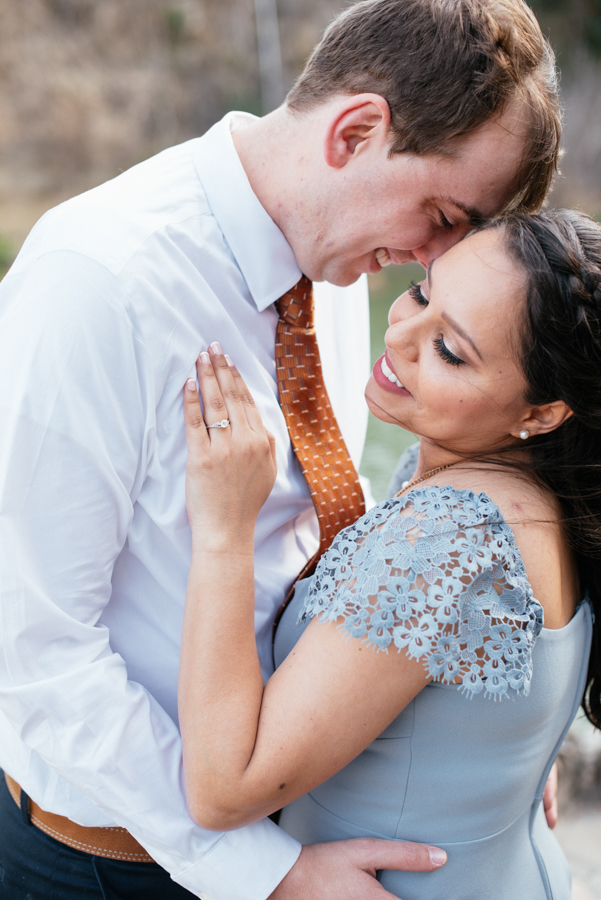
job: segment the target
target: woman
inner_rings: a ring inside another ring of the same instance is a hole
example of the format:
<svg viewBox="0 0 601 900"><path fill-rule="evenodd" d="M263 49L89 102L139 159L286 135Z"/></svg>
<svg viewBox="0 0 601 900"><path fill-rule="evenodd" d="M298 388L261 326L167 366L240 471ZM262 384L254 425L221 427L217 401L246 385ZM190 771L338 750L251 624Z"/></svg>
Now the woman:
<svg viewBox="0 0 601 900"><path fill-rule="evenodd" d="M217 355L201 354L197 371L204 407L225 404L233 427L215 434L204 429L195 384L184 391L189 448L187 502L194 540L180 669L180 713L190 811L205 828L231 829L285 807L279 824L304 843L364 835L427 841L447 850L448 864L433 873L382 872L383 887L406 900L568 899L571 895L568 865L545 822L540 802L545 780L588 683L588 717L601 724L598 638L587 675L592 626L591 603L601 621L601 490L601 227L578 213L562 212L525 217L514 216L474 233L430 266L426 280L400 297L391 309L385 356L377 362L365 393L372 413L422 436L416 475L395 498L381 503L337 537L312 579L300 583L278 629L275 648L277 671L263 689L253 634L253 527L275 476L274 448L235 368Z"/></svg>

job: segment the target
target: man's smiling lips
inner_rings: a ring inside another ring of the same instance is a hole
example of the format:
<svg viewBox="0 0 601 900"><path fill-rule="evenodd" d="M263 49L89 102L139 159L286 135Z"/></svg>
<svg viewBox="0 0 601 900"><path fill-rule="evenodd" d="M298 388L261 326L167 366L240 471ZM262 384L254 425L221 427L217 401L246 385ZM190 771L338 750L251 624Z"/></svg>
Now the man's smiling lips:
<svg viewBox="0 0 601 900"><path fill-rule="evenodd" d="M402 385L390 366L385 354L376 361L373 370L373 375L377 384L385 390L391 393L401 396L411 396L410 392Z"/></svg>
<svg viewBox="0 0 601 900"><path fill-rule="evenodd" d="M411 250L405 250L391 249L387 247L379 247L374 253L378 271L392 264L397 265L401 265L408 262L421 262Z"/></svg>
<svg viewBox="0 0 601 900"><path fill-rule="evenodd" d="M375 252L376 259L378 263L382 268L387 266L391 264L392 260L388 251L387 248L378 248Z"/></svg>

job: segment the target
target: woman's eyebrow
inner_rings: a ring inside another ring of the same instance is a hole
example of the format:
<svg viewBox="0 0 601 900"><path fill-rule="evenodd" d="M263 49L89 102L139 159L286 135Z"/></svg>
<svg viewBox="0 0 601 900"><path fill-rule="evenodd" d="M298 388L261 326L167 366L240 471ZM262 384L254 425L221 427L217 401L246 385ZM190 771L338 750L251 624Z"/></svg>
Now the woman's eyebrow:
<svg viewBox="0 0 601 900"><path fill-rule="evenodd" d="M460 325L451 318L445 311L441 312L441 316L451 327L455 331L465 340L470 344L481 361L484 361L482 355L472 339L463 329Z"/></svg>
<svg viewBox="0 0 601 900"><path fill-rule="evenodd" d="M442 312L441 317L465 340L470 344L481 361L484 361L482 355L472 339L463 329L459 324L444 312ZM427 267L427 278L429 289L432 290L432 270L435 260L432 260Z"/></svg>

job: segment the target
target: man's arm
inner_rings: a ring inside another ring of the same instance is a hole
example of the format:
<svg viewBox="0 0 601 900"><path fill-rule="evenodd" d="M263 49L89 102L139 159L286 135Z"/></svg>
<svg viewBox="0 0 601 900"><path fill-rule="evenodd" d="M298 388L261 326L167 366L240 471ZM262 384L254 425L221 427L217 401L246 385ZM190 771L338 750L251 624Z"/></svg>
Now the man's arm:
<svg viewBox="0 0 601 900"><path fill-rule="evenodd" d="M142 686L129 680L123 658L112 652L108 630L97 622L110 598L113 564L123 546L153 447L154 411L153 381L145 350L126 315L115 279L98 264L74 254L56 253L9 274L0 292L0 407L3 425L0 436L0 545L2 648L0 659L0 708L7 725L0 752L8 771L28 789L29 764L39 757L107 817L125 828L188 890L220 900L265 898L292 867L301 846L269 821L226 835L204 831L189 818L182 787L180 737L174 722ZM52 806L52 795L35 799Z"/></svg>
<svg viewBox="0 0 601 900"><path fill-rule="evenodd" d="M183 792L180 735L171 718L142 686L129 680L123 659L112 651L108 630L97 622L110 598L113 565L124 544L153 446L155 397L151 370L144 347L126 315L115 279L100 265L71 253L57 253L12 271L0 288L0 573L0 727L0 760L29 793L31 773L44 761L90 805L92 819L78 815L81 825L118 824L128 829L174 879L194 894L213 900L263 900L281 883L277 900L303 900L325 886L334 900L366 899L365 883L383 893L373 877L374 843L380 846L384 868L435 868L424 850L416 865L413 847L392 842L342 843L304 849L298 865L292 869L302 847L268 819L227 834L203 831L189 817ZM37 800L60 814L66 813L49 790Z"/></svg>

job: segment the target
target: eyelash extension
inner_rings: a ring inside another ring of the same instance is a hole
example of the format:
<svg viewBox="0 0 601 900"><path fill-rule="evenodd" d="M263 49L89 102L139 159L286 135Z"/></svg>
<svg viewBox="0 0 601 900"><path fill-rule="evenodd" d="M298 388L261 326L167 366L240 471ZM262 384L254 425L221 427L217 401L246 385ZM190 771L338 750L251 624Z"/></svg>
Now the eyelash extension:
<svg viewBox="0 0 601 900"><path fill-rule="evenodd" d="M445 362L453 366L460 366L465 364L464 361L459 358L452 353L445 344L442 337L437 337L433 342L437 352Z"/></svg>
<svg viewBox="0 0 601 900"><path fill-rule="evenodd" d="M422 292L419 284L412 280L409 285L408 292L412 298L421 306L426 307L429 302Z"/></svg>

